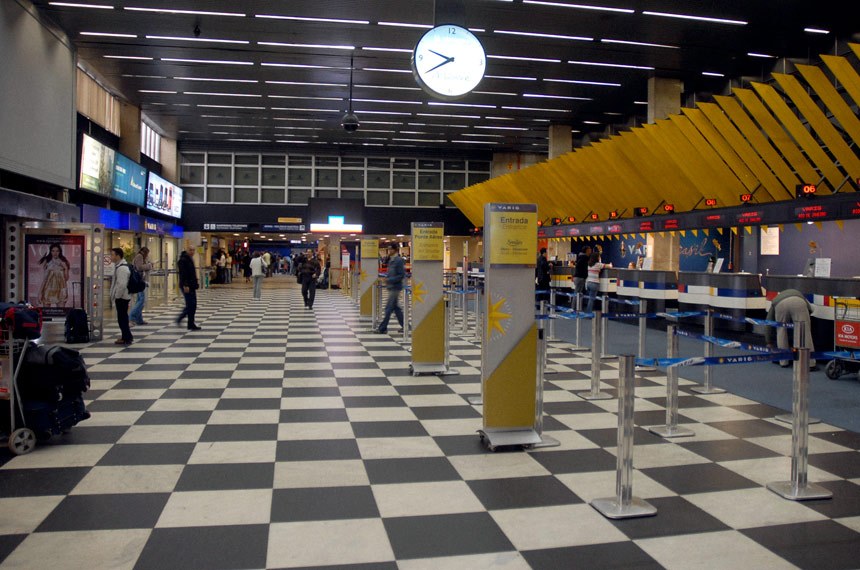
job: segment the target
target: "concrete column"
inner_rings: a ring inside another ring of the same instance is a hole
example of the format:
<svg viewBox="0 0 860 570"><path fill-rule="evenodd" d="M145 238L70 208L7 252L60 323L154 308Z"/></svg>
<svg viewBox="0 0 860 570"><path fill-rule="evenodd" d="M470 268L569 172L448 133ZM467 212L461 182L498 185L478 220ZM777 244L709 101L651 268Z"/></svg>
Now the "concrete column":
<svg viewBox="0 0 860 570"><path fill-rule="evenodd" d="M491 166L491 178L515 172L522 169L546 160L546 156L536 154L516 153L494 153Z"/></svg>
<svg viewBox="0 0 860 570"><path fill-rule="evenodd" d="M657 233L651 233L647 234L647 244L649 257L653 258L652 269L656 270L675 271L679 271L680 241L680 237L676 232L673 236L667 231L662 237Z"/></svg>
<svg viewBox="0 0 860 570"><path fill-rule="evenodd" d="M548 158L552 159L572 151L572 134L570 125L550 125L548 136L549 141L548 148Z"/></svg>
<svg viewBox="0 0 860 570"><path fill-rule="evenodd" d="M651 77L648 81L648 110L647 117L648 123L653 123L657 120L666 118L670 115L680 113L681 105L681 96L683 89L683 84L681 80L675 79L656 77Z"/></svg>
<svg viewBox="0 0 860 570"><path fill-rule="evenodd" d="M141 115L139 107L130 104L126 102L121 102L120 109L120 132L119 151L127 156L136 162L140 162L141 138Z"/></svg>
<svg viewBox="0 0 860 570"><path fill-rule="evenodd" d="M179 154L176 139L165 137L161 137L161 151L160 162L162 166L162 177L179 185Z"/></svg>

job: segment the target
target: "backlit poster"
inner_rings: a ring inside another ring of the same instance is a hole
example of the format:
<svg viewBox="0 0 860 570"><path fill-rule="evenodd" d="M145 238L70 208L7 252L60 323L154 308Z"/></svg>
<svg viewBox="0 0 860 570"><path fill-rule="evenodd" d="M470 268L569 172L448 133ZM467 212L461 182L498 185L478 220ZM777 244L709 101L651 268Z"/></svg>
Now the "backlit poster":
<svg viewBox="0 0 860 570"><path fill-rule="evenodd" d="M44 317L64 317L73 308L83 308L85 273L84 269L85 235L40 235L26 234L25 239L25 289L26 301L32 305L41 308Z"/></svg>
<svg viewBox="0 0 860 570"><path fill-rule="evenodd" d="M121 154L117 153L115 157L113 183L112 188L111 197L118 200L141 207L144 205L146 184L147 184L147 169Z"/></svg>
<svg viewBox="0 0 860 570"><path fill-rule="evenodd" d="M114 164L116 154L114 150L83 134L79 188L109 197L113 188Z"/></svg>
<svg viewBox="0 0 860 570"><path fill-rule="evenodd" d="M146 208L159 213L177 218L181 218L182 208L183 190L179 187L152 172L149 172L148 181L146 192Z"/></svg>

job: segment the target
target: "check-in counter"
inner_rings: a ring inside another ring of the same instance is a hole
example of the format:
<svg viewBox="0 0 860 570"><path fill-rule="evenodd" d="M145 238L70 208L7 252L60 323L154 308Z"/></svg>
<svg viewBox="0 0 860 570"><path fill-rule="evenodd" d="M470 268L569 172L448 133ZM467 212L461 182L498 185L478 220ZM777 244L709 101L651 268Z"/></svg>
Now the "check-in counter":
<svg viewBox="0 0 860 570"><path fill-rule="evenodd" d="M650 311L666 311L667 302L674 305L678 298L678 278L676 271L629 269L617 269L617 295L622 296L649 300L648 306Z"/></svg>
<svg viewBox="0 0 860 570"><path fill-rule="evenodd" d="M573 277L574 271L573 267L560 266L556 267L554 264L551 269L551 286L554 288L568 289L572 290L574 287Z"/></svg>
<svg viewBox="0 0 860 570"><path fill-rule="evenodd" d="M768 305L759 274L736 273L678 272L678 300L681 310L700 310L705 307L710 307L721 313L730 315L739 319L749 316L761 317ZM744 324L731 321L716 321L715 326L737 330L742 330L746 328Z"/></svg>
<svg viewBox="0 0 860 570"><path fill-rule="evenodd" d="M619 269L613 268L606 268L601 271L600 275L599 294L616 294L618 285L618 275Z"/></svg>

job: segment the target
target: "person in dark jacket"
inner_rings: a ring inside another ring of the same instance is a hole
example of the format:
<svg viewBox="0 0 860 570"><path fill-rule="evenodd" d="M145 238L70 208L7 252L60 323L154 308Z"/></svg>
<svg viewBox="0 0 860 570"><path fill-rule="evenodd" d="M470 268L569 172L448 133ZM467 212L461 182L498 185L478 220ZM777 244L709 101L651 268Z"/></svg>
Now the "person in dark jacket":
<svg viewBox="0 0 860 570"><path fill-rule="evenodd" d="M588 263L592 250L591 246L585 245L575 259L573 284L574 283L574 291L579 294L585 293L586 286L586 282L588 275Z"/></svg>
<svg viewBox="0 0 860 570"><path fill-rule="evenodd" d="M547 259L547 248L541 248L537 261L536 268L536 290L547 291L550 289L551 278L550 275L550 265ZM549 293L541 293L537 300L549 300Z"/></svg>
<svg viewBox="0 0 860 570"><path fill-rule="evenodd" d="M195 251L195 247L189 244L181 254L177 263L179 272L179 285L180 289L183 293L185 301L185 307L182 312L176 320L177 324L181 323L183 319L187 316L187 330L192 331L201 330L201 327L197 326L195 322L195 317L197 305L197 297L196 292L199 287L199 284L193 258Z"/></svg>
<svg viewBox="0 0 860 570"><path fill-rule="evenodd" d="M311 310L314 302L317 280L320 276L321 268L320 263L315 253L312 255L308 255L300 267L299 275L301 280L301 289L305 307Z"/></svg>
<svg viewBox="0 0 860 570"><path fill-rule="evenodd" d="M386 286L388 290L388 296L383 319L380 323L376 332L383 334L387 332L388 323L392 313L394 313L402 329L404 325L403 312L398 302L400 293L403 288L406 276L404 259L399 255L399 249L397 245L388 245L388 252L389 256L387 264L387 269Z"/></svg>
<svg viewBox="0 0 860 570"><path fill-rule="evenodd" d="M797 329L793 330L793 336L796 346L801 346L814 351L810 316L814 308L800 291L793 289L786 289L779 293L771 302L771 306L765 319L785 323L791 323L796 327L803 326L803 344L798 344ZM777 345L780 350L789 350L788 330L784 327L779 327L776 332ZM774 327L768 326L765 333L765 337L768 347L772 347L774 338ZM809 365L811 370L817 369L816 360L810 359ZM792 364L788 361L780 361L780 366L787 367Z"/></svg>

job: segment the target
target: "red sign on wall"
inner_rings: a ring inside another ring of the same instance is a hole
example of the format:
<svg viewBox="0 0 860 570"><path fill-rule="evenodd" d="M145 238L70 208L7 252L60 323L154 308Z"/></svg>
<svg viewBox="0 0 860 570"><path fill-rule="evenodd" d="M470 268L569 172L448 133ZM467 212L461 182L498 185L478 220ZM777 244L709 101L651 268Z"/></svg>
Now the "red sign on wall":
<svg viewBox="0 0 860 570"><path fill-rule="evenodd" d="M835 343L838 347L843 348L860 349L860 323L853 321L846 321L837 319L834 324L835 330Z"/></svg>

